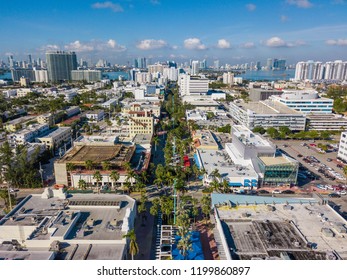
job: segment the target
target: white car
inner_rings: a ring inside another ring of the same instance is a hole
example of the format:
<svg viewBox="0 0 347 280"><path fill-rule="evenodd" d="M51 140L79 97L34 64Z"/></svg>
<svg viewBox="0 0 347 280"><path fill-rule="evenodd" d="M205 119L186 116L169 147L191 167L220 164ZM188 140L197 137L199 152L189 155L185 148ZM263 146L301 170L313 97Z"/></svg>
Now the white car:
<svg viewBox="0 0 347 280"><path fill-rule="evenodd" d="M273 189L272 194L280 194L283 193L279 190L274 190Z"/></svg>
<svg viewBox="0 0 347 280"><path fill-rule="evenodd" d="M336 192L338 193L336 194L342 195L346 195L347 193L347 192L343 190L343 191Z"/></svg>

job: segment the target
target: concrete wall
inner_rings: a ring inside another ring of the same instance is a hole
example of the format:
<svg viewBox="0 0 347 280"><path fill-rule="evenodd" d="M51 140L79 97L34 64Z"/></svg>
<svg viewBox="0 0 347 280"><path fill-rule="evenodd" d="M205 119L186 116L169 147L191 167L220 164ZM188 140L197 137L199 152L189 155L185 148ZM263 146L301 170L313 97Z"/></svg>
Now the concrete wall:
<svg viewBox="0 0 347 280"><path fill-rule="evenodd" d="M55 162L54 165L54 170L55 174L56 184L63 184L67 186L68 184L67 174L66 165L65 163L61 163Z"/></svg>

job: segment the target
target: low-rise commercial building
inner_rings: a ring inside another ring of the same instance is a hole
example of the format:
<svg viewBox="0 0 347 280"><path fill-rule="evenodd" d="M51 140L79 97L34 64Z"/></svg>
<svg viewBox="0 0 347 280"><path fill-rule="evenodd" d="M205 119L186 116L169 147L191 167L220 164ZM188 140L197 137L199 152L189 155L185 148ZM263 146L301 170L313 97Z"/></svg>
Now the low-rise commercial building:
<svg viewBox="0 0 347 280"><path fill-rule="evenodd" d="M346 236L347 228L346 221L325 202L312 198L269 197L212 193L211 197L215 223L214 236L217 241L217 248L222 260L258 260L262 259L271 260L334 260L347 259L347 254L345 249L347 245Z"/></svg>
<svg viewBox="0 0 347 280"><path fill-rule="evenodd" d="M46 134L49 130L49 125L47 124L31 124L24 129L20 130L15 133L9 134L7 138L9 142L12 146L23 145L27 143L28 142L33 142L38 136Z"/></svg>
<svg viewBox="0 0 347 280"><path fill-rule="evenodd" d="M44 143L46 145L47 149L54 150L58 149L60 147L65 144L69 142L71 142L72 133L72 129L69 127L59 127L59 128L42 137L38 137L37 139L40 143Z"/></svg>
<svg viewBox="0 0 347 280"><path fill-rule="evenodd" d="M191 120L195 121L200 120L207 120L207 115L205 111L197 110L186 110L186 117L187 121Z"/></svg>
<svg viewBox="0 0 347 280"><path fill-rule="evenodd" d="M251 88L249 92L249 97L251 101L259 101L269 99L270 96L277 95L277 96L282 94L283 92L280 90L273 89L255 88Z"/></svg>
<svg viewBox="0 0 347 280"><path fill-rule="evenodd" d="M129 242L123 236L133 229L136 215L136 204L135 200L126 195L106 194L70 194L68 198L61 188L46 188L42 194L33 194L26 197L8 214L0 222L0 240L5 242L0 247L0 258L14 259L63 260L120 260L127 259Z"/></svg>
<svg viewBox="0 0 347 280"><path fill-rule="evenodd" d="M102 120L104 117L104 110L96 110L98 111L88 112L86 113L86 117L88 120L88 122L95 123Z"/></svg>

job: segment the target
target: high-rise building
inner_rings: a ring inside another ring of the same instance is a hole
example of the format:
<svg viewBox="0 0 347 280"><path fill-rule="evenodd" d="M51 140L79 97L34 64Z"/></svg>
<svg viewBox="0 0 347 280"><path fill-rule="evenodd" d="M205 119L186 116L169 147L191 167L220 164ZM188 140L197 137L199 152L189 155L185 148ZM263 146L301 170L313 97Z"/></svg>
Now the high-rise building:
<svg viewBox="0 0 347 280"><path fill-rule="evenodd" d="M274 59L273 62L273 69L276 70L285 70L286 66L286 60L282 59Z"/></svg>
<svg viewBox="0 0 347 280"><path fill-rule="evenodd" d="M273 62L272 58L268 58L267 61L266 69L268 70L272 70L273 68Z"/></svg>
<svg viewBox="0 0 347 280"><path fill-rule="evenodd" d="M229 85L234 85L234 73L230 72L226 72L228 73L224 73L223 76L223 83Z"/></svg>
<svg viewBox="0 0 347 280"><path fill-rule="evenodd" d="M47 52L46 55L48 75L49 81L56 82L67 80L71 80L71 71L73 70L77 70L77 58L75 52L53 51L55 52Z"/></svg>
<svg viewBox="0 0 347 280"><path fill-rule="evenodd" d="M102 72L99 70L72 70L71 73L71 79L74 81L82 81L84 80L88 82L96 82L101 80L102 78Z"/></svg>
<svg viewBox="0 0 347 280"><path fill-rule="evenodd" d="M323 63L318 61L316 62L310 60L306 62L301 61L297 63L296 67L295 76L295 80L299 81L302 80L323 80L321 79L330 80L336 80L341 81L347 79L347 63L340 60L337 60L333 62L329 62Z"/></svg>
<svg viewBox="0 0 347 280"><path fill-rule="evenodd" d="M220 68L219 61L220 60L215 60L214 63L214 69L219 69Z"/></svg>
<svg viewBox="0 0 347 280"><path fill-rule="evenodd" d="M191 75L198 75L199 71L199 61L195 60L197 61L192 61L191 70Z"/></svg>

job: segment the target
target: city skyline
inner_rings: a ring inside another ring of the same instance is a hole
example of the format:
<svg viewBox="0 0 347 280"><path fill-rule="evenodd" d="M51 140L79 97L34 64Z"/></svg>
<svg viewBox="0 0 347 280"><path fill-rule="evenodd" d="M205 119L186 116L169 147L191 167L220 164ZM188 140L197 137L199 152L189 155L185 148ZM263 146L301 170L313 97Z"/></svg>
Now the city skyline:
<svg viewBox="0 0 347 280"><path fill-rule="evenodd" d="M141 56L151 58L153 62L159 60L168 60L185 61L191 59L198 60L207 59L210 66L216 58L223 63L243 63L253 61L260 61L264 67L267 57L286 59L290 65L302 60L317 60L326 61L339 59L346 60L347 36L346 37L347 24L344 15L347 2L340 0L319 1L307 0L259 1L198 1L172 1L144 0L99 1L91 0L66 2L68 1L48 2L39 0L32 3L17 0L9 5L3 6L0 21L3 37L8 39L3 41L0 47L0 58L5 60L8 55L14 55L16 59L26 59L28 54L32 54L33 58L38 57L45 58L45 51L54 50L75 51L79 58L95 62L102 58L118 64L133 63L134 58Z"/></svg>

